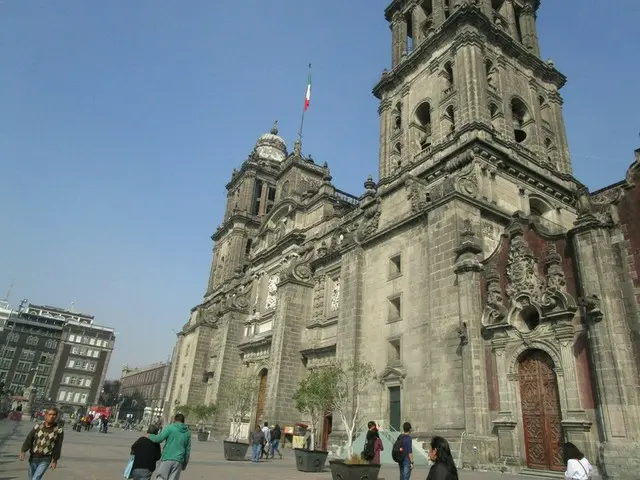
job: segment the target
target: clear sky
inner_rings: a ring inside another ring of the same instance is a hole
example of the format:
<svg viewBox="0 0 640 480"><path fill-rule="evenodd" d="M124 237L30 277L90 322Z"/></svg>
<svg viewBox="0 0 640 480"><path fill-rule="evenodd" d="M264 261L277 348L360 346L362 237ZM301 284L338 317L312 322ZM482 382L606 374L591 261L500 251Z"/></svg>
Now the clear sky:
<svg viewBox="0 0 640 480"><path fill-rule="evenodd" d="M360 195L367 174L377 174L378 148L377 102L370 93L383 68L390 65L390 31L382 14L388 0L181 0L55 0L0 0L0 299L15 278L10 300L15 304L25 297L35 303L69 307L95 314L97 323L113 326L119 335L109 374L116 377L122 364L138 365L164 360L171 354L176 334L204 293L210 265L213 231L221 219L225 200L224 184L253 148L256 139L278 119L281 133L292 146L299 123L309 62L313 63L313 98L305 122L304 150L318 162L328 161L336 186ZM569 80L563 92L568 133L576 176L593 190L622 179L640 143L640 82L638 0L541 1L539 28L543 58L551 58Z"/></svg>

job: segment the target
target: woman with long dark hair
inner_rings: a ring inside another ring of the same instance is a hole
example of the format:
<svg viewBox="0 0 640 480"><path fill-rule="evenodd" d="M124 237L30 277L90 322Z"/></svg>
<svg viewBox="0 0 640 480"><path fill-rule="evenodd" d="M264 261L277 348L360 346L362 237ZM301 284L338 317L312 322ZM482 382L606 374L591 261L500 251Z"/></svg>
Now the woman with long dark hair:
<svg viewBox="0 0 640 480"><path fill-rule="evenodd" d="M564 462L567 468L565 475L565 480L587 480L591 478L593 467L578 448L572 443L568 442L563 445L563 456Z"/></svg>
<svg viewBox="0 0 640 480"><path fill-rule="evenodd" d="M427 480L458 480L458 475L456 466L447 440L439 436L434 436L431 441L429 455L431 461L434 462L430 469Z"/></svg>
<svg viewBox="0 0 640 480"><path fill-rule="evenodd" d="M384 448L378 432L377 424L373 421L369 421L364 448L361 454L361 458L372 464L380 464L380 456L381 452Z"/></svg>

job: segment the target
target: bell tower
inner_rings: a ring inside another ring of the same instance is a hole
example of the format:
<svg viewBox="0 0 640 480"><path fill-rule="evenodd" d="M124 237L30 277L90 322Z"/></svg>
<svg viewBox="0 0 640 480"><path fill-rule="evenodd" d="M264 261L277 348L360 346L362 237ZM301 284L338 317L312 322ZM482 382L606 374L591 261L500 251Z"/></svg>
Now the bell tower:
<svg viewBox="0 0 640 480"><path fill-rule="evenodd" d="M255 237L262 220L270 211L276 199L276 178L280 165L288 156L286 144L279 134L276 121L270 132L260 136L253 150L239 170L234 168L230 182L226 185L227 199L224 220L212 236L215 243L213 250L213 258L207 290L207 294L212 293L227 280L245 269L250 255Z"/></svg>
<svg viewBox="0 0 640 480"><path fill-rule="evenodd" d="M385 70L373 93L379 99L380 128L379 177L383 184L402 171L420 171L446 159L449 153L474 140L488 142L507 150L523 164L532 163L546 170L545 176L550 179L558 174L572 174L559 91L567 79L554 68L552 61L541 61L536 22L539 0L394 0L384 13L391 29L392 50L391 70Z"/></svg>

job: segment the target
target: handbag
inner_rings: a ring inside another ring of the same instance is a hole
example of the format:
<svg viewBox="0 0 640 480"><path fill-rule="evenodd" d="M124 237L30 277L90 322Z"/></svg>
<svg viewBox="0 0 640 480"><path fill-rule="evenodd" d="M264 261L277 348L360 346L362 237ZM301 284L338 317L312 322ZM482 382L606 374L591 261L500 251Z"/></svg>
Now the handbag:
<svg viewBox="0 0 640 480"><path fill-rule="evenodd" d="M132 470L135 456L131 455L129 460L123 472L123 476L125 479L129 479L131 475Z"/></svg>

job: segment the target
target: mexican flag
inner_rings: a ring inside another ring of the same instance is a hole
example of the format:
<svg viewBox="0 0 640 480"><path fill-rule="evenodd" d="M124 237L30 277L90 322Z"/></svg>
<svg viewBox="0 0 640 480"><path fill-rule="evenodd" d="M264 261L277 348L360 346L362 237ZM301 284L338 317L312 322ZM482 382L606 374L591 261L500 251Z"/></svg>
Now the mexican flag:
<svg viewBox="0 0 640 480"><path fill-rule="evenodd" d="M308 81L305 98L304 105L304 110L305 112L309 108L311 95L311 65L310 63L309 68Z"/></svg>

